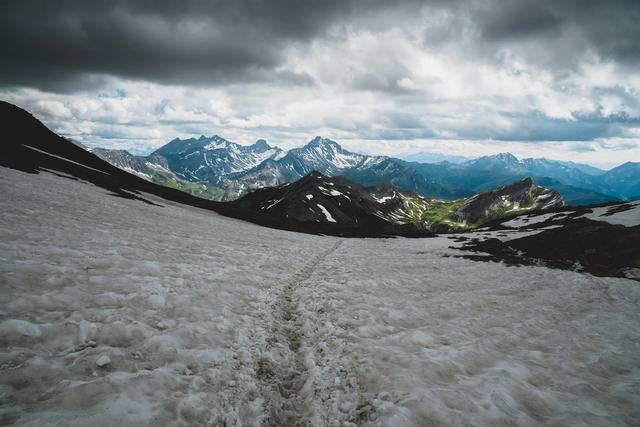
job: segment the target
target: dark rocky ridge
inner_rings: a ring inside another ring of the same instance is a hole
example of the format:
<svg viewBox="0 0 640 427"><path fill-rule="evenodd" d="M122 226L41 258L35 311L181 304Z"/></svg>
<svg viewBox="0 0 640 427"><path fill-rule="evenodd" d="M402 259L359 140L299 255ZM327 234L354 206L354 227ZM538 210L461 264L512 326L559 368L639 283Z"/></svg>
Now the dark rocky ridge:
<svg viewBox="0 0 640 427"><path fill-rule="evenodd" d="M398 191L390 187L380 188L366 188L340 177L328 177L314 171L295 182L275 187L270 187L256 190L237 200L228 203L238 212L242 212L243 218L258 223L272 227L344 236L362 236L369 237L395 235L410 237L423 237L434 236L433 232L412 224L398 224L382 217L398 209L398 203L402 203L400 199L391 200L387 203L380 203L374 196L384 197Z"/></svg>
<svg viewBox="0 0 640 427"><path fill-rule="evenodd" d="M492 256L478 255L463 255L463 257L477 261L502 261L509 265L544 265L554 268L583 271L599 276L628 277L626 273L629 269L640 269L640 226L629 227L581 218L569 218L562 221L562 227L548 229L534 235L506 241L493 238L485 240L474 239L466 243L461 249L478 253L486 253Z"/></svg>

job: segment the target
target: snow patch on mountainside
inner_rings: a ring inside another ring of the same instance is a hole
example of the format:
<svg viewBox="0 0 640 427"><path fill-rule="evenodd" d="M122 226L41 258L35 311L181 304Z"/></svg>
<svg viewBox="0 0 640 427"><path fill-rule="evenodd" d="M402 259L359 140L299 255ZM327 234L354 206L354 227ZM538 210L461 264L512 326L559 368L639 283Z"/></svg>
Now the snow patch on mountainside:
<svg viewBox="0 0 640 427"><path fill-rule="evenodd" d="M508 227L518 228L522 227L536 224L544 222L550 219L557 220L566 217L567 213L545 213L547 214L531 215L526 215L520 216L512 220L507 221L501 224Z"/></svg>
<svg viewBox="0 0 640 427"><path fill-rule="evenodd" d="M336 221L332 216L328 210L322 205L321 204L317 204L317 205L325 216L327 221L335 223Z"/></svg>
<svg viewBox="0 0 640 427"><path fill-rule="evenodd" d="M386 196L379 198L374 195L371 196L379 203L384 203L395 198L396 196L396 192L393 192L393 194L389 196Z"/></svg>

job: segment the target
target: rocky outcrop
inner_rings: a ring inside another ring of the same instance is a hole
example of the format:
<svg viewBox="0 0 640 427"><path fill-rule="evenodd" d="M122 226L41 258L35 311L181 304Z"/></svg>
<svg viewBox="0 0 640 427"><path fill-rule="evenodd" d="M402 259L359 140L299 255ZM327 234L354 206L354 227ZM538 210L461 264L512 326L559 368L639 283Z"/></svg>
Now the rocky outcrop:
<svg viewBox="0 0 640 427"><path fill-rule="evenodd" d="M556 208L563 206L564 201L559 193L553 190L537 186L530 177L503 187L476 195L463 203L456 213L459 222L464 222L475 224L502 216L506 213L511 211L515 212L523 210L540 210Z"/></svg>

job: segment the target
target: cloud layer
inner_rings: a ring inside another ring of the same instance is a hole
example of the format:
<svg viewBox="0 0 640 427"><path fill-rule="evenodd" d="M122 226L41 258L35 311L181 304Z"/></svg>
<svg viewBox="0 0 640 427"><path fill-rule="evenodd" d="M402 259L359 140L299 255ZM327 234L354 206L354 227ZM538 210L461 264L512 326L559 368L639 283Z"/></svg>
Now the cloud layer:
<svg viewBox="0 0 640 427"><path fill-rule="evenodd" d="M409 146L458 153L460 147L481 147L482 153L512 147L512 151L540 152L558 158L578 156L602 164L617 162L622 151L640 157L640 4L636 0L601 2L586 0L500 2L496 0L421 1L390 2L381 0L302 2L295 0L259 1L129 1L97 2L75 1L43 2L0 2L0 96L32 110L56 130L91 145L119 146L143 153L177 136L218 133L246 144L262 136L283 147L299 145L316 134L333 137L364 152L375 146L398 153Z"/></svg>

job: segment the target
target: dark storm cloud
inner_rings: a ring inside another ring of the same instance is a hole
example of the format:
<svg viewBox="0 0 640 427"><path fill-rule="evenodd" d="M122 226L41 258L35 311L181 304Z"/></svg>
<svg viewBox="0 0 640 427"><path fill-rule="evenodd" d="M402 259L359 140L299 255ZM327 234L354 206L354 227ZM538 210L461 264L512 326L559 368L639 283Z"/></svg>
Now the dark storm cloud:
<svg viewBox="0 0 640 427"><path fill-rule="evenodd" d="M522 39L539 39L542 46L550 52L552 58L573 57L591 48L605 59L617 61L625 65L637 66L640 61L640 0L540 0L536 1L518 0L503 3L496 1L485 3L472 10L475 15L474 21L485 40L489 42L512 41L522 41Z"/></svg>
<svg viewBox="0 0 640 427"><path fill-rule="evenodd" d="M299 0L127 0L101 1L73 0L49 1L45 0L0 0L0 86L33 86L50 90L70 90L81 87L99 86L105 77L112 76L168 83L191 84L213 84L234 82L279 81L291 84L311 84L312 77L285 69L286 49L293 46L302 49L313 40L324 37L329 29L341 26L375 31L391 27L400 28L419 19L421 10L442 11L447 18L442 28L424 29L430 43L445 41L456 45L462 36L459 28L470 26L476 29L478 37L467 47L478 52L499 48L501 43L532 41L535 48L530 58L543 57L539 60L548 65L591 49L604 57L634 67L640 60L640 0L566 0L514 1L484 0L432 1L338 0L307 1ZM354 80L354 85L365 89L373 85L377 90L396 91L394 84L374 79ZM522 50L531 49L531 45L522 45ZM575 37L563 39L569 32Z"/></svg>
<svg viewBox="0 0 640 427"><path fill-rule="evenodd" d="M549 32L559 29L562 21L552 12L543 8L538 7L531 10L523 7L516 3L510 3L506 7L493 12L486 11L487 19L484 25L484 36L489 39L496 39L525 37L534 34L540 34Z"/></svg>
<svg viewBox="0 0 640 427"><path fill-rule="evenodd" d="M295 83L309 83L309 76L278 70L283 58L283 49L293 43L304 43L316 36L338 17L343 17L356 10L355 3L336 0L313 2L293 0L263 1L96 1L1 1L0 6L0 83L7 85L31 85L48 88L65 88L66 81L73 80L80 84L99 83L99 76L88 79L86 75L111 75L165 82L188 83L209 83L235 81L283 80Z"/></svg>

